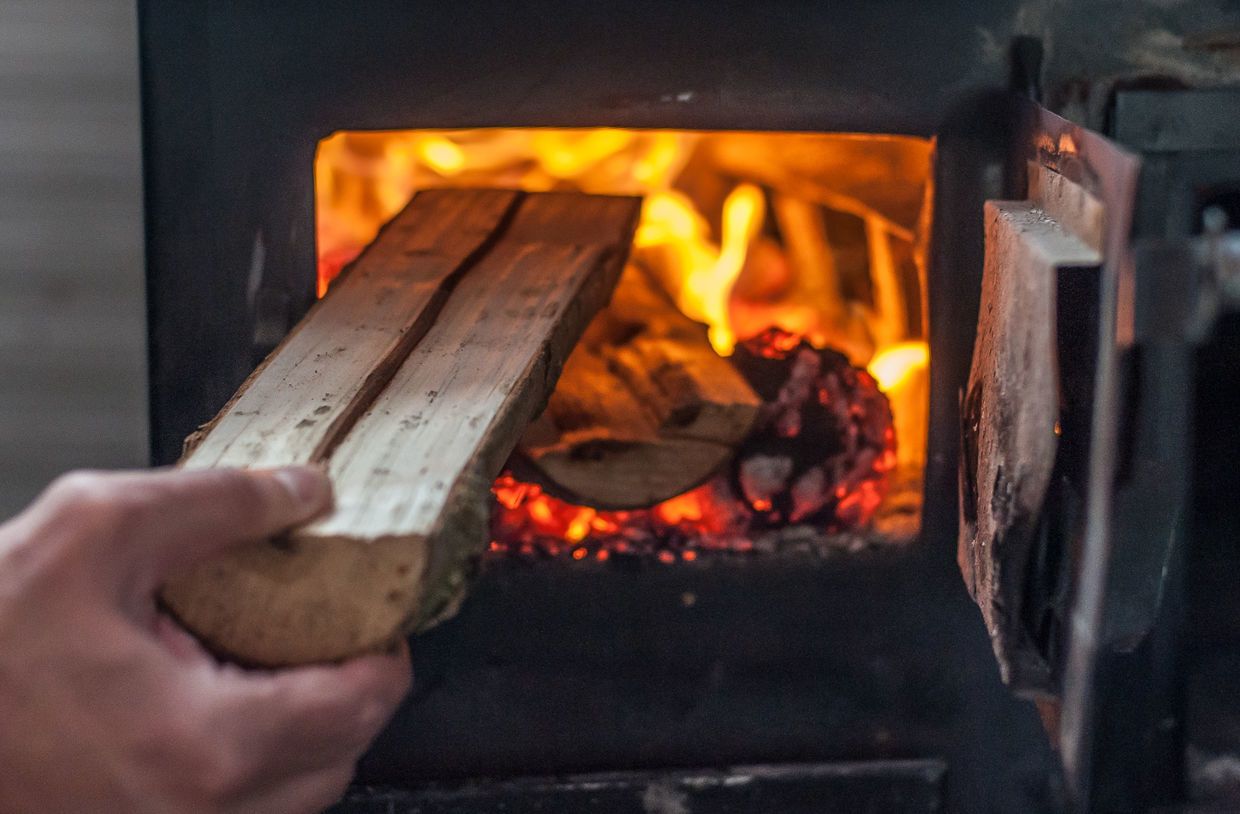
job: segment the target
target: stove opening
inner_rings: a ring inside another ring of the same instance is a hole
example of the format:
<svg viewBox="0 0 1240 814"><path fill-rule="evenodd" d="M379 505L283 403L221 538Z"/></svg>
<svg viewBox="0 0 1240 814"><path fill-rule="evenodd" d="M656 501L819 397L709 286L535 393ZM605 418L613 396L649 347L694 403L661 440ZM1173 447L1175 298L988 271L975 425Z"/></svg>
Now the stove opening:
<svg viewBox="0 0 1240 814"><path fill-rule="evenodd" d="M491 557L603 562L637 558L670 564L724 554L829 552L911 543L919 533L928 418L927 265L934 142L921 138L881 135L617 130L480 129L459 131L338 132L320 142L315 163L319 296L420 188L478 186L644 196L628 266L608 308L596 318L567 363L555 394L493 486Z"/></svg>

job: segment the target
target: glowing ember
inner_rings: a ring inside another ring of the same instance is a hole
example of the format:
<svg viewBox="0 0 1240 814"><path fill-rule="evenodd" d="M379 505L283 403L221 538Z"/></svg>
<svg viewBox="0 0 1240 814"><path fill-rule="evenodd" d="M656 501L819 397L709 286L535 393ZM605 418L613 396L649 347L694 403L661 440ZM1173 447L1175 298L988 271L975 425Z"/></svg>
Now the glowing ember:
<svg viewBox="0 0 1240 814"><path fill-rule="evenodd" d="M569 503L547 494L538 485L519 481L507 472L497 479L492 489L497 501L492 516L492 551L532 551L553 557L570 552L573 559L582 559L594 553L598 559L608 559L610 553L648 553L693 545L698 548L731 549L743 534L744 522L730 515L744 507L737 505L723 481L714 481L649 509L629 511L602 511Z"/></svg>
<svg viewBox="0 0 1240 814"><path fill-rule="evenodd" d="M896 441L890 405L870 373L853 367L843 355L829 349L818 349L778 329L771 329L739 346L734 362L765 402L761 420L736 455L732 480L754 514L752 526L770 528L789 523L802 523L833 532L862 526L874 515L886 490L886 475L896 467Z"/></svg>
<svg viewBox="0 0 1240 814"><path fill-rule="evenodd" d="M929 360L924 312L925 234L932 142L914 138L807 134L704 133L605 129L512 129L338 133L320 142L315 167L320 296L417 190L441 186L579 190L590 193L643 195L644 201L631 256L687 315L708 327L710 343L720 355L729 356L767 403L758 426L727 469L702 486L645 510L603 511L564 502L507 473L496 481L492 550L597 561L643 552L662 562L690 561L706 550L749 552L769 530L799 525L820 534L862 530L897 504L919 506L917 480L924 464Z"/></svg>
<svg viewBox="0 0 1240 814"><path fill-rule="evenodd" d="M760 425L739 452L732 470L693 490L645 510L600 511L554 498L537 485L520 481L507 472L492 486L497 500L492 522L493 550L570 556L579 560L603 551L654 554L659 561L672 562L695 549L749 552L754 534L789 524L802 524L823 532L836 533L865 526L878 508L887 489L887 476L896 465L896 443L890 408L872 376L851 366L841 354L816 348L776 328L739 346L736 363L766 401Z"/></svg>

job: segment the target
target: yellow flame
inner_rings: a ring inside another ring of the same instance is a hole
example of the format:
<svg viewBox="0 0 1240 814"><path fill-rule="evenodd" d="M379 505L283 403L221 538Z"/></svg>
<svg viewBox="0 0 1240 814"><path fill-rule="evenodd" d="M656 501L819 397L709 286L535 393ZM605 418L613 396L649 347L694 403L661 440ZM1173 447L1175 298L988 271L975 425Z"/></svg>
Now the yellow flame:
<svg viewBox="0 0 1240 814"><path fill-rule="evenodd" d="M762 191L756 185L745 183L737 186L726 198L722 210L721 245L717 248L709 238L709 227L688 198L676 191L657 192L647 197L634 241L636 249L662 247L674 256L671 265L678 269L679 286L675 294L678 306L690 317L709 326L709 336L713 346L722 355L730 354L735 344L735 336L730 327L728 304L733 285L743 269L750 242L761 229L765 213L765 203Z"/></svg>
<svg viewBox="0 0 1240 814"><path fill-rule="evenodd" d="M541 167L549 174L557 178L572 178L624 149L634 137L632 132L606 128L581 132L569 131L538 131L533 138L534 152Z"/></svg>
<svg viewBox="0 0 1240 814"><path fill-rule="evenodd" d="M927 366L929 362L929 347L924 341L909 341L890 346L878 352L868 364L867 369L877 382L881 390L887 392L897 387L916 371Z"/></svg>
<svg viewBox="0 0 1240 814"><path fill-rule="evenodd" d="M682 193L675 191L660 191L647 196L643 203L640 222L635 234L633 243L636 248L646 248L667 243L698 241L707 241L708 226L691 201Z"/></svg>
<svg viewBox="0 0 1240 814"><path fill-rule="evenodd" d="M644 154L639 157L633 166L632 173L634 178L639 184L649 187L659 185L666 179L681 154L683 141L677 134L669 132L660 132L652 135L652 142Z"/></svg>
<svg viewBox="0 0 1240 814"><path fill-rule="evenodd" d="M845 312L849 326L823 329L819 305L799 296L796 282L782 284L782 299L761 300L750 297L739 311L732 293L766 217L764 193L754 183L739 183L724 200L721 212L707 212L678 183L703 136L689 132L604 129L500 129L338 133L320 142L315 168L320 257L320 296L334 276L418 190L442 185L514 187L531 190L570 188L594 193L643 195L645 199L634 243L634 259L657 277L687 315L707 325L712 346L725 356L734 350L737 328L746 336L760 323L778 325L822 343L841 345L841 340L865 333L864 353L851 354L860 362L875 344L895 353L908 328L879 317L897 311L885 296L878 317L854 305ZM884 372L902 363L876 359L873 366L880 381L896 382L901 374ZM885 279L897 278L886 239L877 243L888 251L873 265L886 271ZM754 273L767 274L772 267L769 251L758 256ZM700 167L684 176L695 179ZM857 321L865 322L864 330L854 328ZM875 293L885 292L878 279Z"/></svg>
<svg viewBox="0 0 1240 814"><path fill-rule="evenodd" d="M428 136L420 141L418 145L418 153L423 162L433 170L441 175L449 177L460 173L466 167L466 155L459 145L444 136Z"/></svg>
<svg viewBox="0 0 1240 814"><path fill-rule="evenodd" d="M681 291L682 309L686 298L691 296L700 307L705 322L710 326L709 338L716 351L723 355L730 355L735 343L735 335L731 329L728 306L732 288L744 265L750 242L762 227L765 205L762 191L754 184L741 184L729 194L724 203L722 221L722 248L717 261L710 270L699 269L689 275Z"/></svg>

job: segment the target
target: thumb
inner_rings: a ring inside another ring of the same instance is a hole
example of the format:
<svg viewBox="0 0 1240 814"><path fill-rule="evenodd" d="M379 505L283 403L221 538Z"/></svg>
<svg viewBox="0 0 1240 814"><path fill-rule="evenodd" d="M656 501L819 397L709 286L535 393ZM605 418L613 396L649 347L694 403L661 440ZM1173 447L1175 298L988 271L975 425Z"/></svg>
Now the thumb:
<svg viewBox="0 0 1240 814"><path fill-rule="evenodd" d="M398 649L390 653L363 655L337 665L313 665L266 672L223 668L215 674L214 700L230 711L225 717L238 728L234 734L242 741L256 747L273 762L264 769L273 774L328 767L343 759L352 763L379 732L411 688L411 665L407 647L402 643ZM297 749L289 749L288 744L297 744Z"/></svg>
<svg viewBox="0 0 1240 814"><path fill-rule="evenodd" d="M323 471L309 466L266 470L172 470L124 473L77 473L54 485L45 499L50 516L73 524L71 537L79 541L81 559L121 567L123 575L136 576L152 590L167 577L238 544L262 540L316 517L331 506L331 485Z"/></svg>

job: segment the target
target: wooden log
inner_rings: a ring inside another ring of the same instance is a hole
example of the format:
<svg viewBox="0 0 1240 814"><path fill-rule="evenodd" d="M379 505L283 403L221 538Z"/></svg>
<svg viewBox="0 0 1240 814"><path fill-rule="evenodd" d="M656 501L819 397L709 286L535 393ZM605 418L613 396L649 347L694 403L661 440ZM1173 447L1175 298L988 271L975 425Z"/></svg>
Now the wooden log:
<svg viewBox="0 0 1240 814"><path fill-rule="evenodd" d="M1078 288L1073 279L1098 275L1101 262L1100 252L1034 202L985 202L986 250L978 329L966 394L962 405L961 514L958 560L968 588L981 609L1005 681L1029 690L1051 688L1050 666L1041 655L1026 614L1027 579L1035 565L1032 561L1041 511L1052 479L1059 442L1062 380L1059 368L1063 356L1057 341L1059 313L1066 311L1061 293Z"/></svg>
<svg viewBox="0 0 1240 814"><path fill-rule="evenodd" d="M807 341L777 329L738 344L732 361L765 402L758 424L744 442L730 468L732 488L753 514L751 528L768 530L801 523L835 532L866 526L878 508L896 460L891 407L874 380L865 370L853 367L845 355L830 348L814 348Z"/></svg>
<svg viewBox="0 0 1240 814"><path fill-rule="evenodd" d="M308 315L242 385L235 396L210 423L187 439L182 465L193 468L226 467L261 468L322 460L332 442L340 437L386 383L434 322L454 284L497 234L518 203L519 193L499 190L430 190L419 193L389 224Z"/></svg>
<svg viewBox="0 0 1240 814"><path fill-rule="evenodd" d="M755 421L761 402L739 373L708 344L705 327L685 317L637 266L630 264L617 288L610 306L598 315L565 366L565 371L543 414L526 432L518 449L533 468L533 476L558 497L597 508L626 509L650 506L700 485L731 458Z"/></svg>
<svg viewBox="0 0 1240 814"><path fill-rule="evenodd" d="M462 593L471 561L485 546L490 482L554 387L561 366L590 319L606 301L624 263L639 209L637 199L594 197L579 194L443 190L418 194L191 447L184 466L265 466L324 461L333 480L337 504L328 516L277 541L267 541L206 564L164 588L163 599L172 613L216 650L245 662L270 666L333 660L384 646L449 612Z"/></svg>

